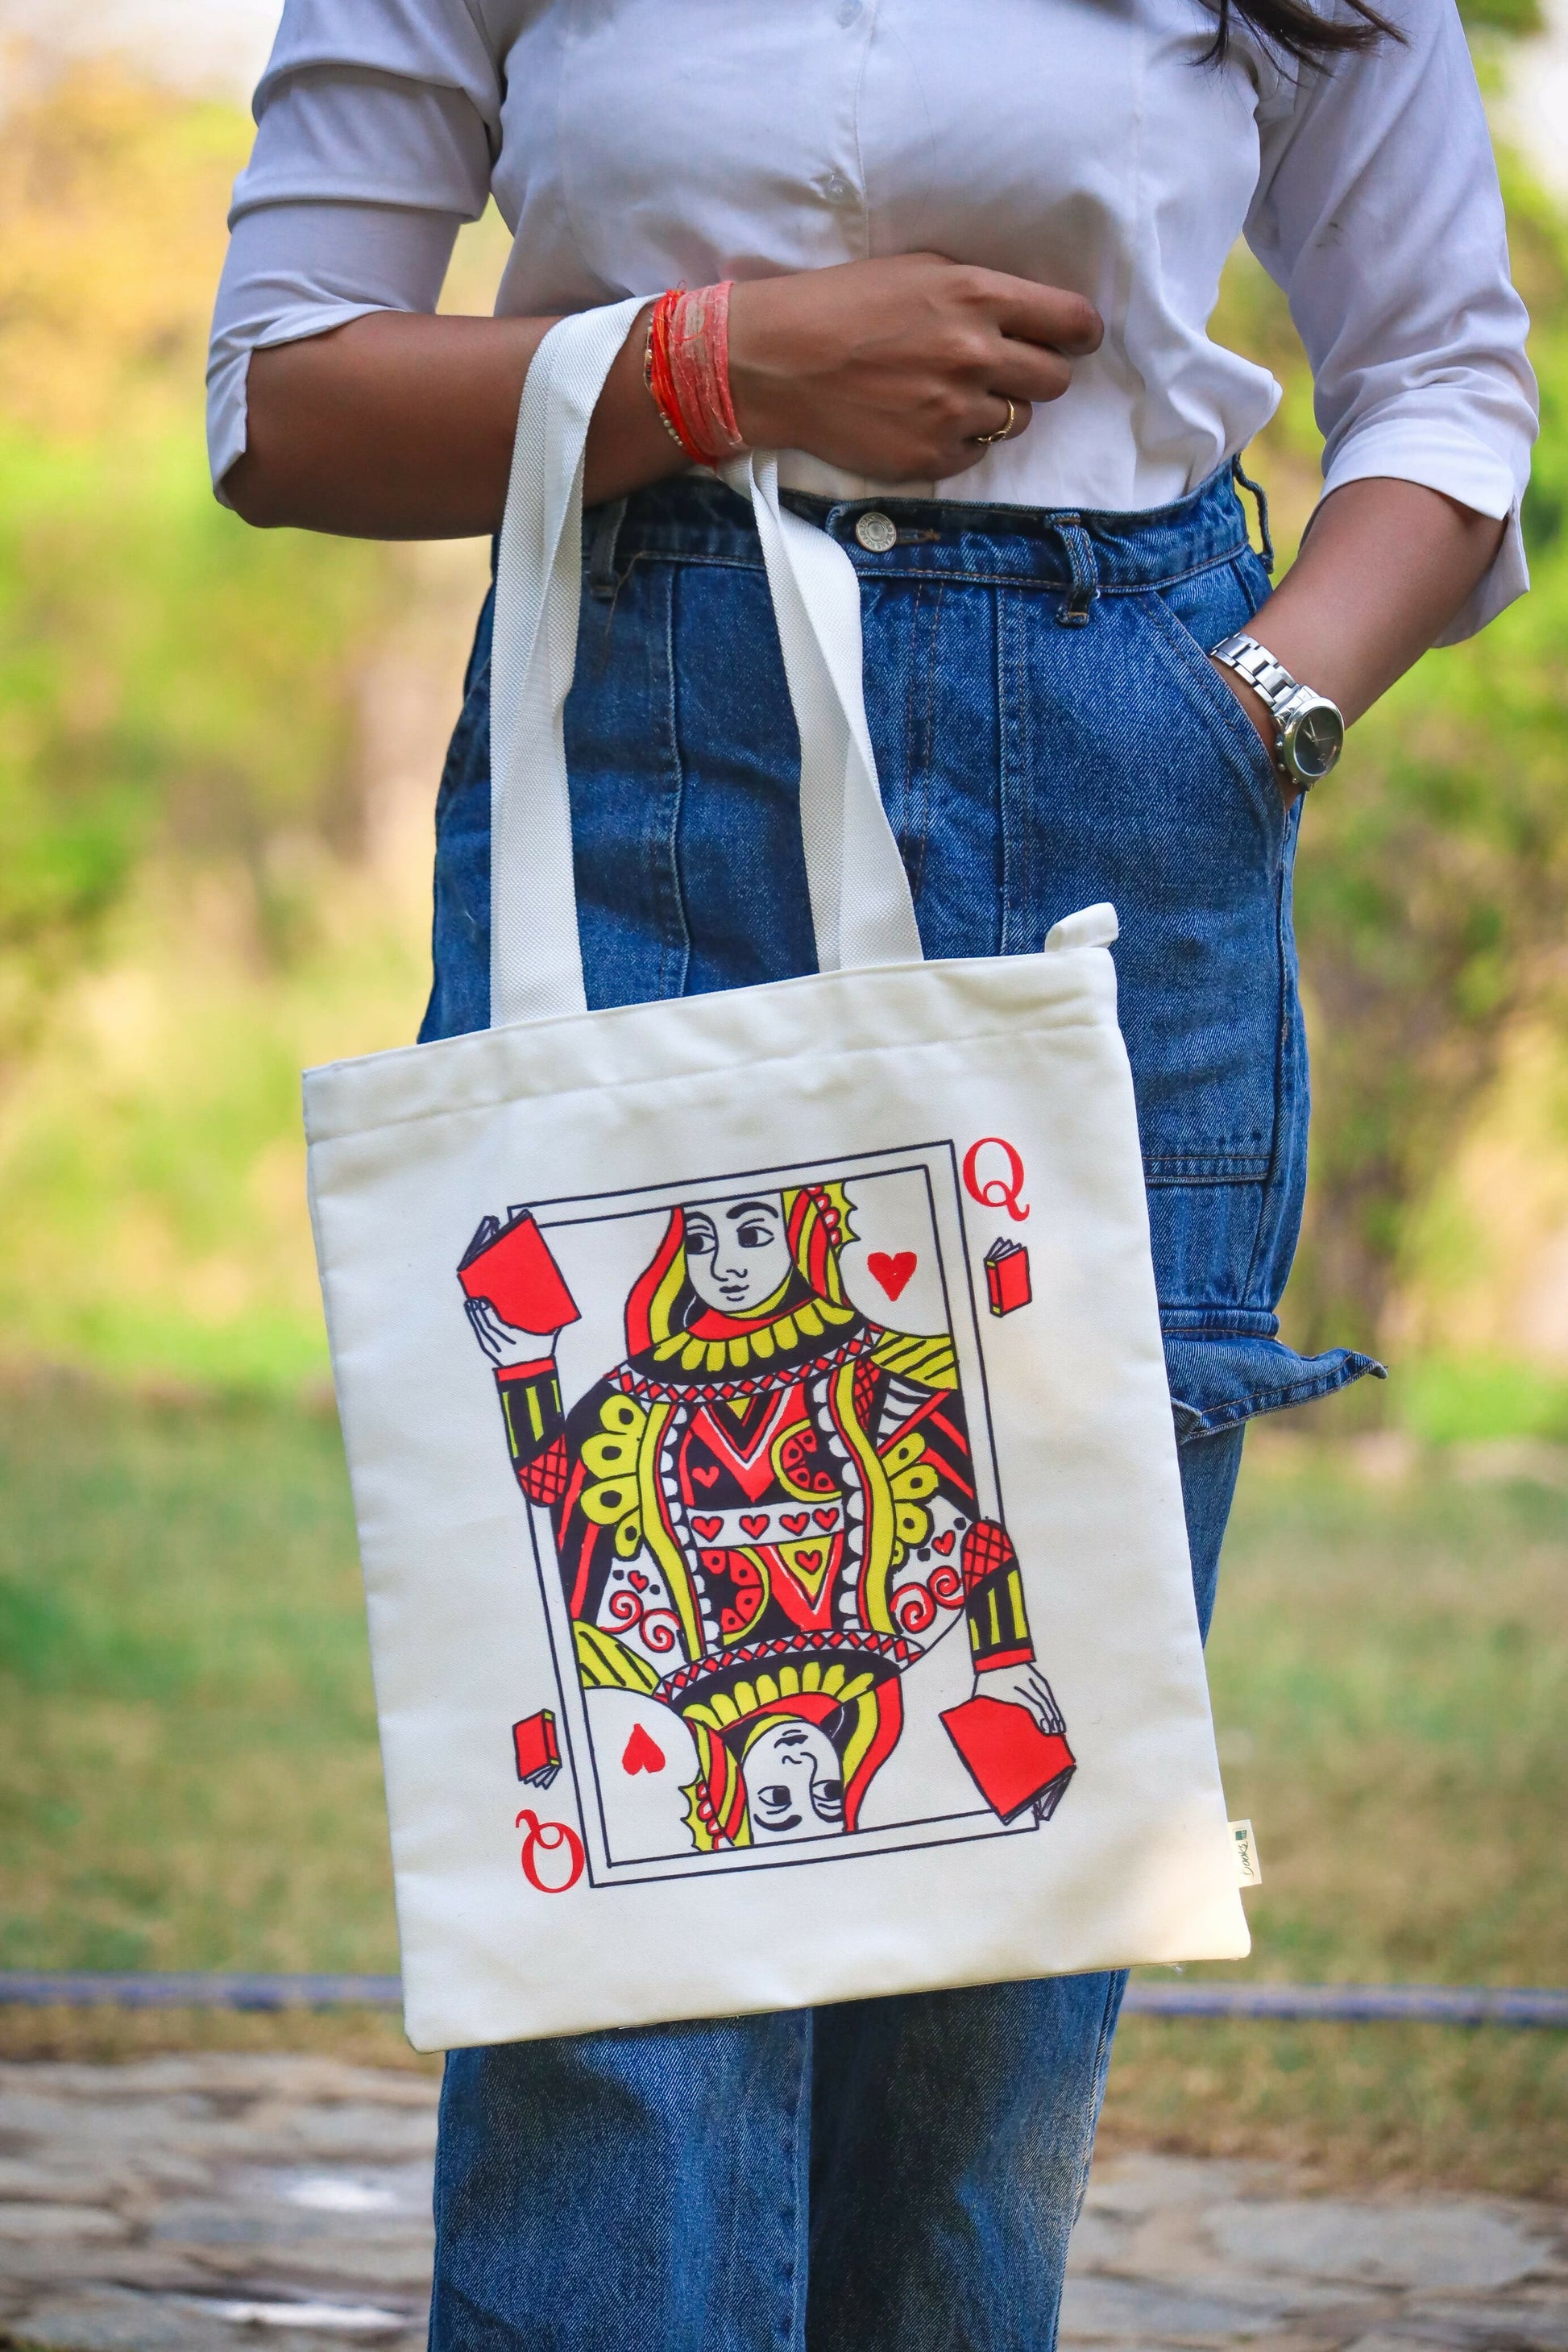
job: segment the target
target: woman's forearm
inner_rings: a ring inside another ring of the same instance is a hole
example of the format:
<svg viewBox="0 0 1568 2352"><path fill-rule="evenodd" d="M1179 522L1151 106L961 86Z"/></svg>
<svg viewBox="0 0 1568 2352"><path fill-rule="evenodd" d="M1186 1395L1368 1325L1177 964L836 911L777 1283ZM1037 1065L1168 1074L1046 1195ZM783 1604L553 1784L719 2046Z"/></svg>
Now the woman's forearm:
<svg viewBox="0 0 1568 2352"><path fill-rule="evenodd" d="M247 521L377 539L428 539L485 535L499 528L504 508L523 378L552 320L443 317L385 311L368 314L328 334L257 351L247 371L247 449L226 477L226 494ZM588 439L585 494L590 503L624 494L681 471L686 461L665 430L642 383L643 333L636 326L612 368Z"/></svg>
<svg viewBox="0 0 1568 2352"><path fill-rule="evenodd" d="M1353 481L1332 493L1318 509L1294 565L1249 625L1249 631L1300 680L1333 699L1352 723L1440 636L1482 578L1496 553L1505 525L1422 485L1388 477ZM1274 722L1258 698L1226 667L1219 670L1272 748Z"/></svg>
<svg viewBox="0 0 1568 2352"><path fill-rule="evenodd" d="M734 288L728 327L731 387L740 430L752 446L797 448L878 479L943 479L977 463L1000 427L1026 432L1035 406L1066 392L1075 359L1098 348L1101 323L1089 303L1072 292L919 254L749 281ZM486 534L500 525L524 375L552 320L468 319L379 310L326 334L254 352L248 366L247 450L225 477L228 496L246 520L372 538L434 538ZM680 473L689 462L666 428L643 379L644 322L639 318L610 372L587 437L585 499L592 505Z"/></svg>

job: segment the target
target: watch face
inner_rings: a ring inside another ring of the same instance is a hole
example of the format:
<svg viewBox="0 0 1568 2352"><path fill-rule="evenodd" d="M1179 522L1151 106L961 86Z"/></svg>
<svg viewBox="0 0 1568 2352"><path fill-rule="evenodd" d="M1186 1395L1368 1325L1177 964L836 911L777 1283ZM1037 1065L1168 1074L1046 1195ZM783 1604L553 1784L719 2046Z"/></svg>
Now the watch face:
<svg viewBox="0 0 1568 2352"><path fill-rule="evenodd" d="M1344 729L1342 714L1331 701L1318 700L1310 703L1287 730L1283 748L1286 762L1303 783L1312 783L1327 774L1335 766L1343 747Z"/></svg>

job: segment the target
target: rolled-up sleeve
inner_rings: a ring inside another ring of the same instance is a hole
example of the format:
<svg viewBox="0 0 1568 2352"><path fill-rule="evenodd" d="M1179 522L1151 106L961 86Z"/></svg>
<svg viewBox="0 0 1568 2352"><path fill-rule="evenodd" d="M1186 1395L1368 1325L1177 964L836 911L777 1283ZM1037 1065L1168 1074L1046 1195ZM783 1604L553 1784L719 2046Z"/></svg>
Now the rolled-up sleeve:
<svg viewBox="0 0 1568 2352"><path fill-rule="evenodd" d="M209 459L220 499L224 478L246 447L246 386L250 353L258 348L314 336L375 310L434 310L459 225L483 213L500 140L500 73L464 0L384 0L373 8L342 0L289 0L256 101L258 134L251 159L235 187L229 248L216 299L207 375Z"/></svg>
<svg viewBox="0 0 1568 2352"><path fill-rule="evenodd" d="M1508 524L1494 563L1440 642L1455 643L1479 629L1529 585L1519 514L1538 419L1534 378L1525 354L1527 315L1510 283L1504 213L1486 119L1463 31L1451 0L1405 0L1394 12L1406 38L1306 71L1276 110L1264 109L1259 187L1246 228L1251 248L1284 290L1314 373L1317 420L1324 437L1324 495L1355 479L1382 475L1418 482Z"/></svg>

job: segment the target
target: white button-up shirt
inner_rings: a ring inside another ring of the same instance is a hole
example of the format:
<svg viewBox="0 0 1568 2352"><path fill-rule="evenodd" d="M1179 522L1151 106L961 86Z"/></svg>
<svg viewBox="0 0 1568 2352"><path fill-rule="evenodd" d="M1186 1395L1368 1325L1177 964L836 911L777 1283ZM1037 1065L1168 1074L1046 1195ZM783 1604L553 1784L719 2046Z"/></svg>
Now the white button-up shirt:
<svg viewBox="0 0 1568 2352"><path fill-rule="evenodd" d="M927 249L1083 292L1105 320L1104 344L1025 434L947 483L902 487L967 500L1123 511L1160 507L1194 488L1268 421L1280 394L1269 373L1207 335L1223 263L1239 233L1286 291L1314 373L1327 489L1367 475L1407 478L1513 524L1492 570L1450 635L1473 631L1527 584L1517 519L1536 418L1522 309L1509 278L1502 206L1482 106L1453 0L1390 0L1408 39L1293 75L1243 29L1223 68L1202 63L1215 18L1198 0L289 0L258 96L256 151L238 184L211 354L211 456L217 480L245 447L245 371L251 349L314 334L374 309L433 310L458 226L494 198L516 238L497 303L506 315L554 314L664 289ZM795 486L850 497L889 488L795 453L782 469Z"/></svg>

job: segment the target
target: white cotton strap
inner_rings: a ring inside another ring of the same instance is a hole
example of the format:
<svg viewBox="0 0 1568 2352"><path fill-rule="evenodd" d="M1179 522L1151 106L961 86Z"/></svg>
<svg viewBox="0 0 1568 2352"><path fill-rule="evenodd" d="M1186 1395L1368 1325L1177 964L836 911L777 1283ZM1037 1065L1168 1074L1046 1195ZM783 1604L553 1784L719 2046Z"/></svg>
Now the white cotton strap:
<svg viewBox="0 0 1568 2352"><path fill-rule="evenodd" d="M780 504L776 455L757 451L723 468L728 486L751 499L766 565L786 677L800 739L802 835L819 968L823 971L920 961L921 950L908 877L882 803L865 710L859 585L852 562L836 540Z"/></svg>
<svg viewBox="0 0 1568 2352"><path fill-rule="evenodd" d="M588 426L604 383L643 303L634 299L559 321L542 341L525 379L498 559L491 666L490 1015L492 1026L581 1011L586 1006L575 902L563 712L574 671L580 603L584 454Z"/></svg>
<svg viewBox="0 0 1568 2352"><path fill-rule="evenodd" d="M575 664L580 595L584 450L590 420L606 376L643 303L636 299L559 321L540 344L525 382L499 554L491 672L491 1025L586 1009L575 901L563 714ZM818 963L823 970L920 961L921 951L908 879L882 805L865 714L858 581L847 554L833 539L779 504L776 457L758 452L726 467L724 479L753 503L800 740L802 835Z"/></svg>

